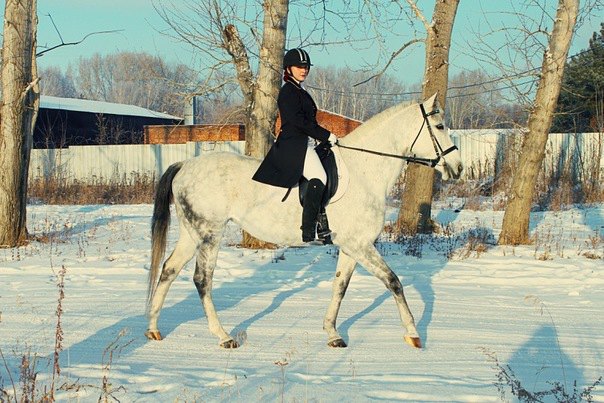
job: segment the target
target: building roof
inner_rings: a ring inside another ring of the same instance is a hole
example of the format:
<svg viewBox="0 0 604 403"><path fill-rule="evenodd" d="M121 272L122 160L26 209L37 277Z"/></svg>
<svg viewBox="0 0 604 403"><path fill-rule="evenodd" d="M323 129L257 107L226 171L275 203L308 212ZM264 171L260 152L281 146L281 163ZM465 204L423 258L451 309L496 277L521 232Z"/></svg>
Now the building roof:
<svg viewBox="0 0 604 403"><path fill-rule="evenodd" d="M178 120L182 120L182 118L164 113L153 111L139 106L90 100L70 98L65 98L41 95L40 98L40 108L51 109L56 109L99 114L122 115L165 119Z"/></svg>

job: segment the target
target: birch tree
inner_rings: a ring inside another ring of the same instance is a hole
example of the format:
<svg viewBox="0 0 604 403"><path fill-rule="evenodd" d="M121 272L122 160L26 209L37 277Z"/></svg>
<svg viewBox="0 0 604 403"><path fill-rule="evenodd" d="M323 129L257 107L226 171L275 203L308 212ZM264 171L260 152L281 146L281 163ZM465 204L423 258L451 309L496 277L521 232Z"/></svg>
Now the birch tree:
<svg viewBox="0 0 604 403"><path fill-rule="evenodd" d="M0 247L13 247L24 243L27 239L26 218L27 186L30 152L32 146L33 132L39 104L39 91L35 53L37 28L36 0L6 0L5 5L2 55L2 98L0 132Z"/></svg>
<svg viewBox="0 0 604 403"><path fill-rule="evenodd" d="M203 71L203 80L193 95L207 95L230 85L232 79L236 80L242 95L246 129L246 154L262 158L270 146L277 113L276 99L281 85L282 62L285 46L289 0L263 0L261 11L248 4L243 5L234 0L213 0L193 1L187 0L178 2L170 1L155 2L155 10L170 27L174 38L188 44L196 55ZM253 62L258 62L257 68L253 68ZM261 23L257 16L262 16Z"/></svg>
<svg viewBox="0 0 604 403"><path fill-rule="evenodd" d="M156 9L160 15L172 28L177 38L190 44L205 60L207 79L204 86L198 90L198 94L205 94L221 88L228 82L217 83L212 79L229 67L233 69L242 94L246 131L246 155L261 158L267 153L272 143L277 113L277 97L281 84L282 62L285 49L289 0L263 0L262 5L262 35L261 40L257 34L256 20L246 21L240 17L241 12L236 1L205 0L200 2L187 1L183 9L182 3L163 2ZM259 247L263 245L244 232L243 245L247 247ZM252 60L258 60L257 70L252 69ZM241 34L238 26L245 27L245 33Z"/></svg>
<svg viewBox="0 0 604 403"><path fill-rule="evenodd" d="M367 1L363 3L367 14L376 36L381 56L385 53L383 48L380 44L385 36L385 32L390 32L392 21L401 24L404 18L390 18L391 5L396 4L399 8L399 12L406 14L410 24L414 25L413 20L419 20L426 31L426 36L422 38L417 36L403 44L399 49L391 53L386 62L379 72L356 85L364 84L371 80L381 77L391 65L395 59L412 46L419 43L425 43L425 67L421 94L422 100L430 97L436 93L440 107L444 108L447 95L448 71L449 65L448 61L452 29L460 0L436 0L431 21L427 19L419 8L416 0L406 0L406 6L402 0L389 2ZM434 178L434 169L418 164L410 163L406 169L405 186L402 195L402 202L395 228L400 234L413 235L419 232L432 232L431 208ZM389 18L384 22L382 16L384 11L388 12Z"/></svg>
<svg viewBox="0 0 604 403"><path fill-rule="evenodd" d="M499 238L499 244L527 244L529 240L529 223L532 200L537 178L545 155L545 148L550 128L560 91L566 61L579 11L579 0L559 0L558 7L547 47L544 52L541 73L533 107L529 115L527 132L524 138L519 159L518 168L513 178L512 185L503 219L502 231Z"/></svg>
<svg viewBox="0 0 604 403"><path fill-rule="evenodd" d="M237 73L238 80L246 98L246 133L245 154L262 159L271 147L277 115L277 98L280 88L283 56L285 47L288 7L288 0L265 0L263 4L264 13L263 30L263 37L259 55L259 66L256 80L254 80L243 45L234 25L228 25L223 32L228 51L233 58ZM245 231L243 237L243 246L248 247L263 247L267 245L255 239Z"/></svg>
<svg viewBox="0 0 604 403"><path fill-rule="evenodd" d="M448 59L451 40L451 34L458 6L460 0L438 0L435 4L431 24L424 16L414 0L406 0L418 19L423 23L427 33L425 40L426 47L424 80L422 84L422 99L426 99L436 93L440 107L444 108L447 95L448 71L449 64ZM407 167L401 207L397 220L396 227L401 234L412 235L419 233L432 232L431 208L433 192L434 170L423 165L411 163Z"/></svg>

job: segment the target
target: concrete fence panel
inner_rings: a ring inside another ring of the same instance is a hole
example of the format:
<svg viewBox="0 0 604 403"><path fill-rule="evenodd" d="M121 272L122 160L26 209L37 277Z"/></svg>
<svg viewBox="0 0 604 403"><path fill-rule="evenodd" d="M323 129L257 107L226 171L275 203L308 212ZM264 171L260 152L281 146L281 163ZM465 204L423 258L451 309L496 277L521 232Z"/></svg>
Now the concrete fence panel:
<svg viewBox="0 0 604 403"><path fill-rule="evenodd" d="M74 146L64 149L32 150L30 165L30 178L58 177L65 180L92 181L100 179L125 178L135 175L154 175L158 177L173 163L207 153L219 151L228 151L243 154L245 149L245 141L206 141L180 144L109 145L103 146ZM465 167L462 179L475 179L495 176L501 171L506 158L517 158L523 134L520 130L451 130L451 137L460 150ZM561 134L555 133L549 135L542 174L549 175L558 175L562 172L571 173L577 180L588 174L593 178L595 172L600 177L604 176L604 137L602 133Z"/></svg>

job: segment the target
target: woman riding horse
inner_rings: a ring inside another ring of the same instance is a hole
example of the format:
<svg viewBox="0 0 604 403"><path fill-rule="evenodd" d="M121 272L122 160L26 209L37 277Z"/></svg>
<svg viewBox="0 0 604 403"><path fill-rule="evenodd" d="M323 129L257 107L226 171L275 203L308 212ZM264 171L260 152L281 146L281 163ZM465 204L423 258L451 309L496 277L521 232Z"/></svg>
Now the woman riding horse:
<svg viewBox="0 0 604 403"><path fill-rule="evenodd" d="M331 244L331 233L322 203L323 194L327 181L327 176L315 148L318 142L329 142L333 147L337 142L337 137L319 125L316 118L317 108L311 96L302 86L309 73L311 64L309 55L305 50L298 48L287 51L283 59L284 83L278 95L278 107L281 120L281 132L253 177L256 181L288 189L297 185L302 177L308 180L308 186L303 199L304 203L302 217L302 242L312 242L319 241L324 244Z"/></svg>

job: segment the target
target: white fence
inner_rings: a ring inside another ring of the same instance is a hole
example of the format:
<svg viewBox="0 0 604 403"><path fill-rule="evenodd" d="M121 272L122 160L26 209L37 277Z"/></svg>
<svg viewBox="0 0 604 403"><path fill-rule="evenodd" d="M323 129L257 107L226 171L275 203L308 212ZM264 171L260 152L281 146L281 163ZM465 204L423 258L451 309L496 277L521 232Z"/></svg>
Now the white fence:
<svg viewBox="0 0 604 403"><path fill-rule="evenodd" d="M518 130L502 129L500 130L451 130L451 137L460 150L464 166L463 179L489 177L499 173L505 157L519 156L523 133ZM600 171L600 176L604 175L604 133L579 133L575 134L559 133L550 133L546 146L543 170L546 175L557 173L567 170L579 177L583 171L595 168Z"/></svg>
<svg viewBox="0 0 604 403"><path fill-rule="evenodd" d="M241 140L231 142L191 142L184 144L143 145L72 146L65 149L52 149L48 150L40 149L32 150L29 171L30 179L53 176L69 180L88 181L101 178L105 179L130 177L134 175L154 175L158 177L173 163L187 159L205 153L219 151L228 151L243 153L245 148L245 143Z"/></svg>
<svg viewBox="0 0 604 403"><path fill-rule="evenodd" d="M170 164L208 152L223 151L244 152L244 141L234 141L232 142L207 142L159 145L118 145L96 146L73 146L66 149L42 150L32 150L30 165L30 179L53 176L70 180L89 181L97 179L127 178L133 175L161 175ZM452 130L451 136L461 152L465 168L463 175L463 179L491 176L498 172L506 154L518 152L521 137L520 133L509 130ZM599 162L600 178L604 173L604 135L600 133L584 133L582 134L550 134L547 146L544 167L546 173L555 172L569 166L578 172L587 167L597 167Z"/></svg>

